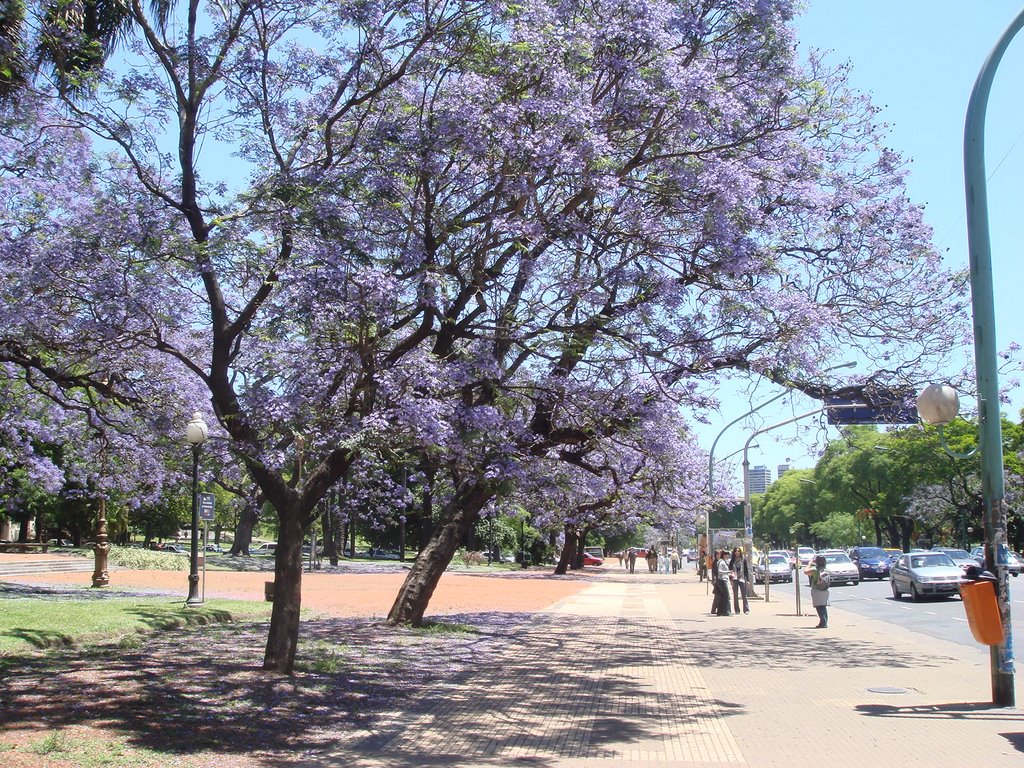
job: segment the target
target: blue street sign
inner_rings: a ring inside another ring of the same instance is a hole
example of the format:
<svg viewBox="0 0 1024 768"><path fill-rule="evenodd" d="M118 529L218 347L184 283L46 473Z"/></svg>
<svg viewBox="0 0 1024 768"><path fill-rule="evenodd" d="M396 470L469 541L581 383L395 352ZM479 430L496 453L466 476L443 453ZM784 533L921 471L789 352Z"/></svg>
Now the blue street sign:
<svg viewBox="0 0 1024 768"><path fill-rule="evenodd" d="M204 521L213 521L215 514L215 495L208 493L201 493L199 496L198 508L199 518Z"/></svg>
<svg viewBox="0 0 1024 768"><path fill-rule="evenodd" d="M894 397L890 401L880 404L859 403L848 398L836 397L827 397L825 401L827 408L827 422L832 425L881 424L917 424L918 418L915 405Z"/></svg>

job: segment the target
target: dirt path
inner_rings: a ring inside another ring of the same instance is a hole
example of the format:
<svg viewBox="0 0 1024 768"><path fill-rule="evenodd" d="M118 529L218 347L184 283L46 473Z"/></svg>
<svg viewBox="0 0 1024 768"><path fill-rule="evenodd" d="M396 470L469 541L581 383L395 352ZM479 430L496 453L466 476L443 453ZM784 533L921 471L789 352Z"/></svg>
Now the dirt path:
<svg viewBox="0 0 1024 768"><path fill-rule="evenodd" d="M588 576L553 577L548 571L502 571L492 575L444 574L430 602L427 616L480 611L519 612L539 610L581 590L592 582ZM340 574L316 573L303 575L302 598L304 608L335 617L374 617L387 615L405 577L405 571L365 574L348 573ZM211 571L206 572L205 598L264 600L264 584L274 578L271 572ZM148 589L187 595L187 573L182 571L151 571L117 570L111 572L111 589ZM5 581L29 584L87 586L90 582L89 574L52 572L45 574L1 577Z"/></svg>

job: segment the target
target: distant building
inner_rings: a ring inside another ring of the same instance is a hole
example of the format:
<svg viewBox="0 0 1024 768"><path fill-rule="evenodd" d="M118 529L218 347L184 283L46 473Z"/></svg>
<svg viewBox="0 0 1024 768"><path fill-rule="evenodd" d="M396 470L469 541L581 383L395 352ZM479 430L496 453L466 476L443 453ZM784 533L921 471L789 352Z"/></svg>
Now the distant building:
<svg viewBox="0 0 1024 768"><path fill-rule="evenodd" d="M749 488L751 494L762 493L766 492L772 481L770 468L762 465L749 468Z"/></svg>
<svg viewBox="0 0 1024 768"><path fill-rule="evenodd" d="M777 479L782 477L786 472L790 470L791 466L787 463L778 465L777 470Z"/></svg>

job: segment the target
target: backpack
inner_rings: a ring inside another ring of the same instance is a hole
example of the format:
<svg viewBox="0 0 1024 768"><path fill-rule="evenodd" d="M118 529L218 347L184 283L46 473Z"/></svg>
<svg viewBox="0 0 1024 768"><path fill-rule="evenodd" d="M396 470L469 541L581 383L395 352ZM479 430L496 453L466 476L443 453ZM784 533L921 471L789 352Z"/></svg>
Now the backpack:
<svg viewBox="0 0 1024 768"><path fill-rule="evenodd" d="M812 588L823 591L828 590L830 585L830 576L827 571L818 572L818 578Z"/></svg>

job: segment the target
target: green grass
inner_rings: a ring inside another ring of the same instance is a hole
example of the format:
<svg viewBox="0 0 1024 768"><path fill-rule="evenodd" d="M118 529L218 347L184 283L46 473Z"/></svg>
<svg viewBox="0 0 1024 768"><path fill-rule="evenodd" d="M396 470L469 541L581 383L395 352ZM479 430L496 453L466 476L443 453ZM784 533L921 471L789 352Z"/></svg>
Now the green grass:
<svg viewBox="0 0 1024 768"><path fill-rule="evenodd" d="M473 626L465 624L440 620L424 620L419 630L428 634L477 634L479 630Z"/></svg>
<svg viewBox="0 0 1024 768"><path fill-rule="evenodd" d="M81 768L125 768L129 766L146 767L167 765L166 755L150 750L130 745L123 739L109 739L101 740L77 734L69 737L64 731L55 731L40 739L30 743L17 750L12 746L7 746L6 750L0 745L0 751L14 751L47 757L65 764L72 764Z"/></svg>
<svg viewBox="0 0 1024 768"><path fill-rule="evenodd" d="M201 607L185 609L182 600L163 598L113 598L81 600L72 599L62 600L27 598L0 601L0 658L47 648L82 647L103 643L114 643L130 648L137 644L139 633L170 630L183 627L237 620L264 620L269 618L270 603L227 600L209 600Z"/></svg>

